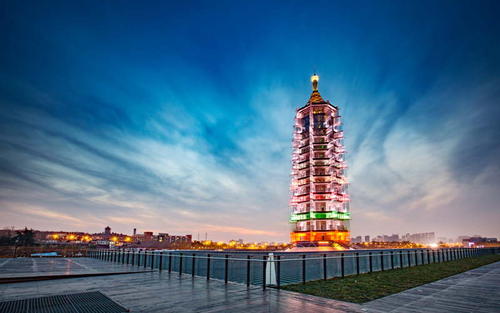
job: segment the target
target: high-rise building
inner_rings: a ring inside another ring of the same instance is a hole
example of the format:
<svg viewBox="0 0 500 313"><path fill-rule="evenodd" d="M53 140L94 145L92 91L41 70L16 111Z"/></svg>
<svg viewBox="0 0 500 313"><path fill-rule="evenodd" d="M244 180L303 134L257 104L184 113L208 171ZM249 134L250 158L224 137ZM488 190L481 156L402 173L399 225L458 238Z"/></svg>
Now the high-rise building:
<svg viewBox="0 0 500 313"><path fill-rule="evenodd" d="M311 79L313 91L307 103L296 111L293 139L291 196L290 206L291 210L290 223L292 223L291 242L300 245L311 245L339 243L344 244L349 242L349 222L350 218L349 205L349 197L347 191L345 152L343 142L343 131L338 107L323 99L318 90L319 75L312 75Z"/></svg>

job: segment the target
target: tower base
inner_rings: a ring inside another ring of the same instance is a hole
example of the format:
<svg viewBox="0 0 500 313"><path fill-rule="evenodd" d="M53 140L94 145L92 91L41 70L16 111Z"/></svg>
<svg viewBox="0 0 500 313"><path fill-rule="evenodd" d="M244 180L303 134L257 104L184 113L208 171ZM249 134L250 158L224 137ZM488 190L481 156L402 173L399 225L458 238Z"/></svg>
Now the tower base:
<svg viewBox="0 0 500 313"><path fill-rule="evenodd" d="M304 246L327 246L336 243L343 245L348 245L350 241L350 235L349 231L305 231L303 232L297 231L291 233L291 242L294 244Z"/></svg>

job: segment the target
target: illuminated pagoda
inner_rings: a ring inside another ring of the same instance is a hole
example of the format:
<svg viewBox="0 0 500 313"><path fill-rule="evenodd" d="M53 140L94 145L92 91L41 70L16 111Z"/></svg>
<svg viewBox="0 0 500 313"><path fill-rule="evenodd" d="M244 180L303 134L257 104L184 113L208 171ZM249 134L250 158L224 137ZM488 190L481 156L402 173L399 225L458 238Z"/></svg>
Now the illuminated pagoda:
<svg viewBox="0 0 500 313"><path fill-rule="evenodd" d="M343 245L348 243L350 239L349 232L349 197L347 191L345 152L343 142L343 134L339 112L339 108L322 98L318 90L319 75L314 74L311 78L313 91L306 105L300 108L296 112L293 140L291 198L290 204L291 212L290 222L294 225L291 234L291 242L299 246L329 246L337 244Z"/></svg>

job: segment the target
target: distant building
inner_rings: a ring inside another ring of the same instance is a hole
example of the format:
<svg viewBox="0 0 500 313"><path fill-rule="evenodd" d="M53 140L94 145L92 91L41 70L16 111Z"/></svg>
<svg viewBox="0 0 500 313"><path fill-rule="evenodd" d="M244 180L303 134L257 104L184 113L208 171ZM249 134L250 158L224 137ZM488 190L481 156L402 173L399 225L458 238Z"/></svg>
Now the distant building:
<svg viewBox="0 0 500 313"><path fill-rule="evenodd" d="M370 242L370 236L369 235L365 235L364 240L364 242Z"/></svg>
<svg viewBox="0 0 500 313"><path fill-rule="evenodd" d="M411 234L407 233L407 234L402 236L401 240L415 243L424 244L430 244L435 242L436 240L435 233L433 232L430 232L426 233L421 233Z"/></svg>
<svg viewBox="0 0 500 313"><path fill-rule="evenodd" d="M104 234L107 235L111 235L111 228L108 226L107 226L104 231Z"/></svg>
<svg viewBox="0 0 500 313"><path fill-rule="evenodd" d="M153 238L153 232L144 232L143 239L143 240L147 241L151 241Z"/></svg>
<svg viewBox="0 0 500 313"><path fill-rule="evenodd" d="M476 237L475 237L470 237L472 238L465 239L461 242L466 246L473 246L489 244L493 244L498 242L497 238Z"/></svg>
<svg viewBox="0 0 500 313"><path fill-rule="evenodd" d="M352 243L361 243L362 241L362 236L355 236L357 237L353 237L351 240Z"/></svg>
<svg viewBox="0 0 500 313"><path fill-rule="evenodd" d="M462 242L467 239L471 238L471 236L461 235L463 236L458 236L457 240L455 241L459 242Z"/></svg>

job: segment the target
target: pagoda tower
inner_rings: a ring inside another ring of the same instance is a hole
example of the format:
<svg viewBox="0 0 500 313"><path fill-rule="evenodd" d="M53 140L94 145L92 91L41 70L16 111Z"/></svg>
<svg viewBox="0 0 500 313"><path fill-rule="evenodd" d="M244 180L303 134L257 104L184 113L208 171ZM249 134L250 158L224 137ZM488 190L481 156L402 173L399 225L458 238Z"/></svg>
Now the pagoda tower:
<svg viewBox="0 0 500 313"><path fill-rule="evenodd" d="M347 191L345 152L343 142L343 133L339 108L324 100L318 90L319 75L314 74L311 78L313 91L307 103L296 111L293 139L291 198L290 204L291 212L290 222L294 226L291 235L291 242L299 246L319 246L339 244L346 244L350 241L349 230L349 197Z"/></svg>

